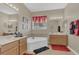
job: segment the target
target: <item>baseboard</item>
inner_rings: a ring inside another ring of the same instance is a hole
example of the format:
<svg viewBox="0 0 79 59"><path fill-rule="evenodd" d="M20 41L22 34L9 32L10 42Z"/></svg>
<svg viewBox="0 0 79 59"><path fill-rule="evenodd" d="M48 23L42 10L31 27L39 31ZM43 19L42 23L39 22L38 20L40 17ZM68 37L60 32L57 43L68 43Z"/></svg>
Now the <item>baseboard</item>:
<svg viewBox="0 0 79 59"><path fill-rule="evenodd" d="M79 55L77 52L70 47L68 45L68 47L75 55Z"/></svg>

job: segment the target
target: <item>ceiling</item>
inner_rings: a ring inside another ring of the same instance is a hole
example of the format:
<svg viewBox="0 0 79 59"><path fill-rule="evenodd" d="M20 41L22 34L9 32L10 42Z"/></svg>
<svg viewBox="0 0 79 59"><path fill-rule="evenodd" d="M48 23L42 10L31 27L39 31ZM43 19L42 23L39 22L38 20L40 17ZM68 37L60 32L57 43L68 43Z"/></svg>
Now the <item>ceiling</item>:
<svg viewBox="0 0 79 59"><path fill-rule="evenodd" d="M62 9L66 7L67 3L25 3L25 6L32 12L43 11L47 10L51 10Z"/></svg>
<svg viewBox="0 0 79 59"><path fill-rule="evenodd" d="M17 11L7 5L3 4L0 4L0 12L2 12L8 14L17 14Z"/></svg>

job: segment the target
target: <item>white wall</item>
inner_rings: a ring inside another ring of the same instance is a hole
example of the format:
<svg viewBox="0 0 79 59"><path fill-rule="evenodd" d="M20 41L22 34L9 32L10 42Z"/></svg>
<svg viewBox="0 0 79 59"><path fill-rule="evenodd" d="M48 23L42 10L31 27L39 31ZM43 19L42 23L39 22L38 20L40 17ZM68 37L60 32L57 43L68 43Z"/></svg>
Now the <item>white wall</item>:
<svg viewBox="0 0 79 59"><path fill-rule="evenodd" d="M48 25L49 31L49 32L53 33L56 32L54 33L58 32L57 28L58 30L58 24L59 26L58 22L59 24L58 20L50 20L48 23L49 27Z"/></svg>
<svg viewBox="0 0 79 59"><path fill-rule="evenodd" d="M77 3L71 3L70 5L69 3L65 9L65 19L67 22L66 21L67 25L66 30L65 32L68 34L68 44L73 50L79 54L79 36L69 34L69 28L70 22L76 19L75 17L74 19L74 16L78 16L78 20L79 18L79 4ZM70 16L70 17L69 18L69 16Z"/></svg>
<svg viewBox="0 0 79 59"><path fill-rule="evenodd" d="M8 15L1 12L0 13L0 32L3 32L7 30L6 28L7 28L5 23L6 23L8 19Z"/></svg>
<svg viewBox="0 0 79 59"><path fill-rule="evenodd" d="M33 34L35 33L36 35L36 33L40 36L46 36L50 33L48 32L54 33L52 32L57 32L57 26L60 25L61 25L59 21L63 20L63 18L62 19L57 19L55 20L50 18L57 17L58 17L62 16L62 18L64 14L64 9L60 9L56 10L52 10L46 11L34 12L33 11L32 16L41 16L39 15L47 16L47 27L49 27L45 30L39 30L33 32L32 30ZM42 34L40 34L39 35L39 31L40 33ZM41 32L43 31L43 33L42 33ZM52 27L52 28L51 29L51 27Z"/></svg>

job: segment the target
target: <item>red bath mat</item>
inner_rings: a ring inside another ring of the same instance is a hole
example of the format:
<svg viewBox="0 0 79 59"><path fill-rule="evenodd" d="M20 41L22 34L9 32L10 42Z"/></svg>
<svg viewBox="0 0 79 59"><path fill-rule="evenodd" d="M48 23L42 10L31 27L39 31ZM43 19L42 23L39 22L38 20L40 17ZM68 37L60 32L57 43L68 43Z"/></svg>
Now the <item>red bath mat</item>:
<svg viewBox="0 0 79 59"><path fill-rule="evenodd" d="M54 50L65 51L71 51L66 47L68 46L60 45L51 45L51 48Z"/></svg>

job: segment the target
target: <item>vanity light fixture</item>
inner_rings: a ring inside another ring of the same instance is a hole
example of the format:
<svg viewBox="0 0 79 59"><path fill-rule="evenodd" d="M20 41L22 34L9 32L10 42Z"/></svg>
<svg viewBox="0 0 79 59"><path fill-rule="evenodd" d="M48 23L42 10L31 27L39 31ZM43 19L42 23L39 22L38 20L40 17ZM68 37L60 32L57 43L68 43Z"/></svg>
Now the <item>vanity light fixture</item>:
<svg viewBox="0 0 79 59"><path fill-rule="evenodd" d="M79 17L75 15L75 16L72 17L76 19Z"/></svg>
<svg viewBox="0 0 79 59"><path fill-rule="evenodd" d="M55 19L62 19L64 17L60 16L58 17L50 17L50 20Z"/></svg>
<svg viewBox="0 0 79 59"><path fill-rule="evenodd" d="M74 18L72 19L78 19L79 17L75 15L73 16L68 16L65 18L70 19Z"/></svg>
<svg viewBox="0 0 79 59"><path fill-rule="evenodd" d="M11 22L16 22L18 20L7 20Z"/></svg>
<svg viewBox="0 0 79 59"><path fill-rule="evenodd" d="M20 11L18 10L20 9L16 8L17 11Z"/></svg>
<svg viewBox="0 0 79 59"><path fill-rule="evenodd" d="M13 7L13 5L11 4L8 5L11 7Z"/></svg>

